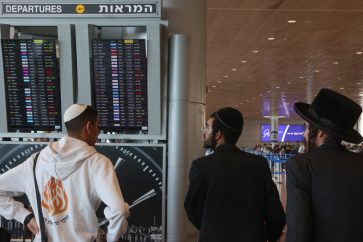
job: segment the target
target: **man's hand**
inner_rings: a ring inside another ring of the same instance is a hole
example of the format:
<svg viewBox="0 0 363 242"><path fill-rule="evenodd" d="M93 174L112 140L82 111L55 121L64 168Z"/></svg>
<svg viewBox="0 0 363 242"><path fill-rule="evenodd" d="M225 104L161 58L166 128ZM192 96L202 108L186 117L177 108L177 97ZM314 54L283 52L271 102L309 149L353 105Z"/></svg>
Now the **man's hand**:
<svg viewBox="0 0 363 242"><path fill-rule="evenodd" d="M34 217L33 217L27 225L28 229L35 235L39 233L39 228Z"/></svg>

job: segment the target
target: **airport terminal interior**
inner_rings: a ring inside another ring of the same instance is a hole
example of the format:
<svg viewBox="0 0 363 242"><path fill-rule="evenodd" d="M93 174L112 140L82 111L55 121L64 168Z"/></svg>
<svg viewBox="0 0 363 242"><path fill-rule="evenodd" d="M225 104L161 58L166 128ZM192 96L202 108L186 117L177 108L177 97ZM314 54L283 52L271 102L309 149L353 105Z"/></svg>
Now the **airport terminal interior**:
<svg viewBox="0 0 363 242"><path fill-rule="evenodd" d="M97 151L111 159L120 182L126 189L122 191L125 199L133 208L127 233L122 237L123 241L183 242L197 241L198 232L186 219L183 203L188 183L188 173L192 160L205 154L202 129L211 113L223 107L233 107L241 112L245 121L243 131L236 145L242 150L266 157L284 208L286 203L286 175L285 164L288 159L303 151L304 122L293 109L295 101L311 103L321 88L328 88L347 96L363 107L363 0L185 0L95 1L78 1L65 0L60 3L43 0L1 1L0 22L0 175L25 161L32 154L40 151L51 141L59 140L67 134L62 115L72 103L84 103L97 108L100 118L100 132L96 146ZM0 226L11 232L12 241L30 241L31 236L21 223L0 218ZM362 152L363 145L344 142L344 146L352 152ZM363 135L363 117L361 116L354 128ZM100 211L98 218L101 230L105 219ZM19 199L26 203L27 198L23 195ZM278 242L284 242L285 231Z"/></svg>

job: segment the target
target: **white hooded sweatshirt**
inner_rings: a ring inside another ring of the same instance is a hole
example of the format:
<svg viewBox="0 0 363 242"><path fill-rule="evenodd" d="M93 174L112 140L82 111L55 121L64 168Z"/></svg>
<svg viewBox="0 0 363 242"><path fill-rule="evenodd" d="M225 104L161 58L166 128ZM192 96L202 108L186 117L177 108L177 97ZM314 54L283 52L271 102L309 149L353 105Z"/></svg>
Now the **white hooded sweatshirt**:
<svg viewBox="0 0 363 242"><path fill-rule="evenodd" d="M118 241L119 237L127 231L127 218L129 214L128 204L124 201L112 163L108 158L97 152L95 148L80 140L69 137L65 137L56 142L52 142L40 152L36 166L36 176L42 203L42 208L47 236L49 242L92 242L96 238L98 229L98 220L95 213L102 200L107 206L104 211L106 219L109 221L107 237L108 242ZM22 193L26 194L33 209L37 221L39 221L37 204L33 176L33 166L35 153L24 162L0 176L0 214L7 219L14 219L22 223L30 212L24 208L23 204L15 201L10 197ZM41 236L37 235L35 241L39 242Z"/></svg>

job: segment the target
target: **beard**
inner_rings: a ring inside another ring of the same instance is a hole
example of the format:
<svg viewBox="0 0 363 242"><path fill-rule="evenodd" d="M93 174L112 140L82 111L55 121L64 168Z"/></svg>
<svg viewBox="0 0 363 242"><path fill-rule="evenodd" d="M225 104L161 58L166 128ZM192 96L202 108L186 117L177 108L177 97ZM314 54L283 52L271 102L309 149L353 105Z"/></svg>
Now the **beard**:
<svg viewBox="0 0 363 242"><path fill-rule="evenodd" d="M211 149L209 150L214 151L217 145L217 140L213 137L215 137L215 134L213 133L208 137L206 138L204 135L204 148L207 149Z"/></svg>
<svg viewBox="0 0 363 242"><path fill-rule="evenodd" d="M212 147L211 137L207 139L205 137L204 144L204 148L207 149L211 149Z"/></svg>

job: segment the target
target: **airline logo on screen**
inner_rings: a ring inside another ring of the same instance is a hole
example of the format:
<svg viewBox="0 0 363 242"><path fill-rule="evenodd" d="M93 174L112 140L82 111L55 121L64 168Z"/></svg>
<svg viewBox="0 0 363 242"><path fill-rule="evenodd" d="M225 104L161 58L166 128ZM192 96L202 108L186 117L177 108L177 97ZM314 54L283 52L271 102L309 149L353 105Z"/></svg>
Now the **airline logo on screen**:
<svg viewBox="0 0 363 242"><path fill-rule="evenodd" d="M153 2L141 3L128 3L114 4L110 3L94 4L70 4L40 3L1 3L2 6L1 11L1 15L60 15L81 15L88 14L99 15L101 16L105 14L109 15L109 14L118 16L122 15L126 15L127 17L141 15L159 16L159 12L158 9L159 5L157 1L151 1Z"/></svg>

